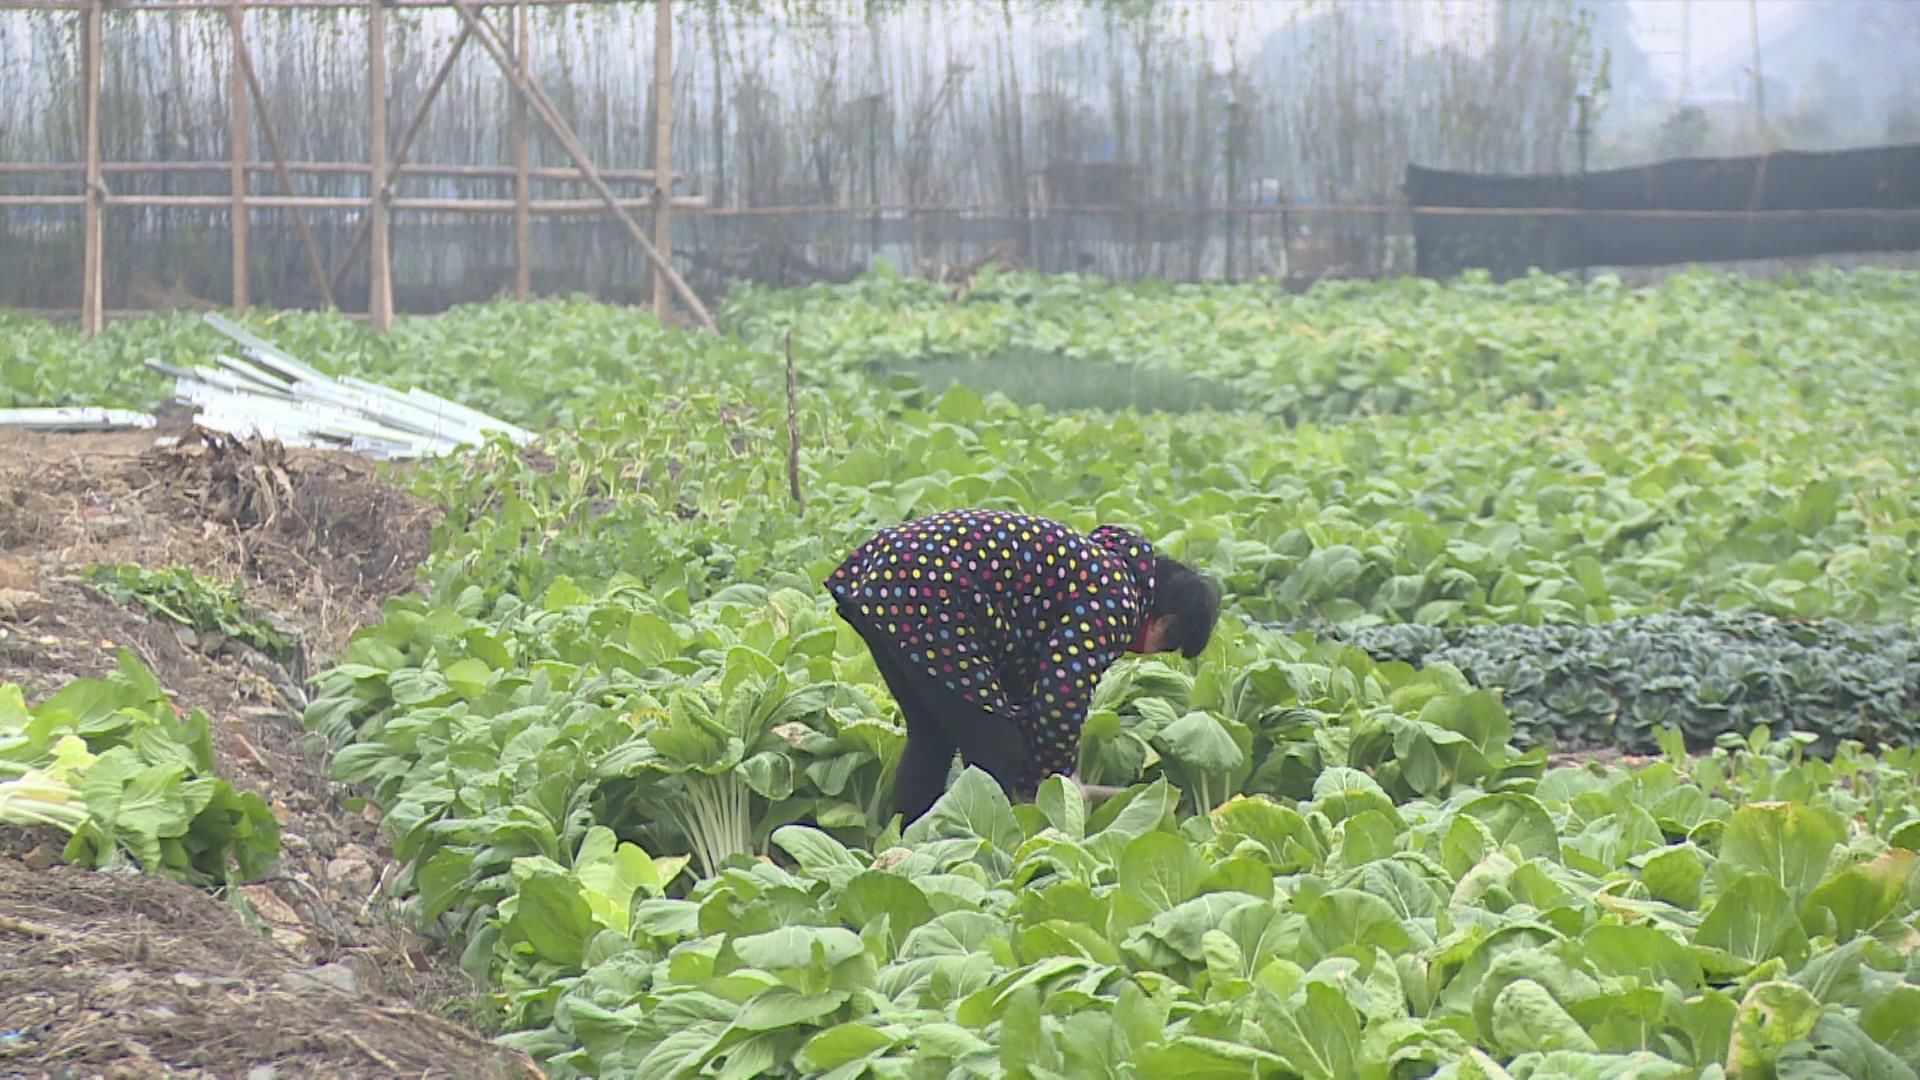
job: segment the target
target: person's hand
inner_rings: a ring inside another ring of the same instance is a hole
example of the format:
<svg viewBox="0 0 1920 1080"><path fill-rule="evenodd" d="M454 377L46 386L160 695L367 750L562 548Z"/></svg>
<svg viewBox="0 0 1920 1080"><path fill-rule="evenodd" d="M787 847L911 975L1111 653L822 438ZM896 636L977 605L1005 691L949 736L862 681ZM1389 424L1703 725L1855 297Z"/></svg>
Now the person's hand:
<svg viewBox="0 0 1920 1080"><path fill-rule="evenodd" d="M1119 794L1124 788L1109 786L1088 784L1079 780L1076 773L1072 778L1080 789L1085 799L1095 803L1103 802Z"/></svg>

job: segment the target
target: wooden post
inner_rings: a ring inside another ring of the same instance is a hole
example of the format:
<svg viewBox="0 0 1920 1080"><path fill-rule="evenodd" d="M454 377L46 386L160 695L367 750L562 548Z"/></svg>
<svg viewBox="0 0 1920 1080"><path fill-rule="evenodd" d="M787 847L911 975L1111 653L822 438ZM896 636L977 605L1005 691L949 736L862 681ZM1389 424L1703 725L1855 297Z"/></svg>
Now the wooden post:
<svg viewBox="0 0 1920 1080"><path fill-rule="evenodd" d="M387 192L379 178L387 176L388 143L386 99L387 90L386 19L384 0L369 0L369 68L371 168L369 209L371 252L369 315L374 333L385 334L390 328L393 306Z"/></svg>
<svg viewBox="0 0 1920 1080"><path fill-rule="evenodd" d="M531 295L531 242L529 205L530 199L530 155L528 142L527 105L524 97L516 93L513 97L511 120L515 170L515 221L514 225L516 266L515 297L524 301ZM523 80L530 71L530 21L528 4L522 0L516 6L515 44L517 64Z"/></svg>
<svg viewBox="0 0 1920 1080"><path fill-rule="evenodd" d="M672 43L673 21L671 0L655 0L655 124L653 160L655 202L653 240L662 260L670 263L672 254L671 233L671 196L674 185L672 167L672 128L673 120ZM656 319L665 320L670 306L668 284L661 273L651 273L653 306Z"/></svg>
<svg viewBox="0 0 1920 1080"><path fill-rule="evenodd" d="M91 0L83 17L83 42L84 88L83 92L84 162L86 193L84 212L82 315L83 329L88 336L98 335L104 327L103 197L105 193L101 165L100 101L102 84L102 25L104 0Z"/></svg>
<svg viewBox="0 0 1920 1080"><path fill-rule="evenodd" d="M799 472L799 433L797 421L797 400L793 343L793 329L789 327L786 334L786 394L788 441L788 472L790 495L797 509L804 512L805 504L800 485Z"/></svg>
<svg viewBox="0 0 1920 1080"><path fill-rule="evenodd" d="M238 46L244 35L244 10L238 0L231 0L227 10L231 39L236 44L231 51L229 153L230 164L232 309L237 313L245 310L248 305L248 232L249 220L246 199L248 188L247 166L249 159L247 92Z"/></svg>

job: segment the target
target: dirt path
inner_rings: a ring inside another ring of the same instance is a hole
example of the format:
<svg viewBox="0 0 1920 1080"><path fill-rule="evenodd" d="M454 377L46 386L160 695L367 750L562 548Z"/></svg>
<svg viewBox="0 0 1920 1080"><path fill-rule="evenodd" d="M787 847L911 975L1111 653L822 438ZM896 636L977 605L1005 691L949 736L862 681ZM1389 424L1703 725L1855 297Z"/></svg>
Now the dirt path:
<svg viewBox="0 0 1920 1080"><path fill-rule="evenodd" d="M73 679L110 673L121 647L140 656L184 709L200 709L210 717L223 777L266 798L281 822L283 855L271 877L220 897L140 874L92 873L60 865L60 837L0 828L0 1076L103 1077L511 1076L537 1074L529 1064L443 1017L461 1015L473 992L447 958L430 955L381 888L395 875L374 815L328 779L322 745L303 730L304 679L343 647L354 629L375 620L384 599L414 587L413 569L426 554L436 513L380 479L374 464L344 455L285 451L276 445L186 443L156 450L153 433L63 436L0 432L0 683L21 683L32 702ZM86 568L103 563L189 567L210 580L242 582L249 601L299 644L288 662L112 601L82 580Z"/></svg>

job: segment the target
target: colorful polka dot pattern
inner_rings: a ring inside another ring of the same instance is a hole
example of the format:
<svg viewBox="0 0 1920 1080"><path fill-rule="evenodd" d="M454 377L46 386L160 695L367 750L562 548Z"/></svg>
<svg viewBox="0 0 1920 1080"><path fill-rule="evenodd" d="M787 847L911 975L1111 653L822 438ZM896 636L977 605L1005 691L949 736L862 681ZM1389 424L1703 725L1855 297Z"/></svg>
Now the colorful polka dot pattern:
<svg viewBox="0 0 1920 1080"><path fill-rule="evenodd" d="M1079 732L1097 681L1134 640L1152 596L1154 555L1148 542L1115 526L1102 526L1086 536L1041 517L989 510L956 510L885 529L855 551L824 583L829 590L899 645L903 656L986 713L1013 715L1025 733L1029 751L1027 784L1076 769Z"/></svg>

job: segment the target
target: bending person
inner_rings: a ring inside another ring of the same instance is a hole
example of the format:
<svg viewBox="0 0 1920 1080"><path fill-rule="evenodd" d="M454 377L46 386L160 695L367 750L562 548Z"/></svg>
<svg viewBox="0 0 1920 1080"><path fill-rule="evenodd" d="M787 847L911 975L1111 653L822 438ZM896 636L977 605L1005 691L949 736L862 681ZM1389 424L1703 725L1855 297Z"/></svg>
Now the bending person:
<svg viewBox="0 0 1920 1080"><path fill-rule="evenodd" d="M1190 659L1201 654L1211 637L1219 609L1218 588L1187 566L1154 552L1149 542L1115 526L1103 526L1084 536L1059 523L1016 512L958 509L885 529L857 548L825 581L843 617L862 635L906 720L908 740L895 778L895 803L907 824L924 814L943 792L954 754L993 776L1012 800L1030 799L1049 774L1076 776L1079 736L1094 689L1108 668L1123 654L1177 651Z"/></svg>

